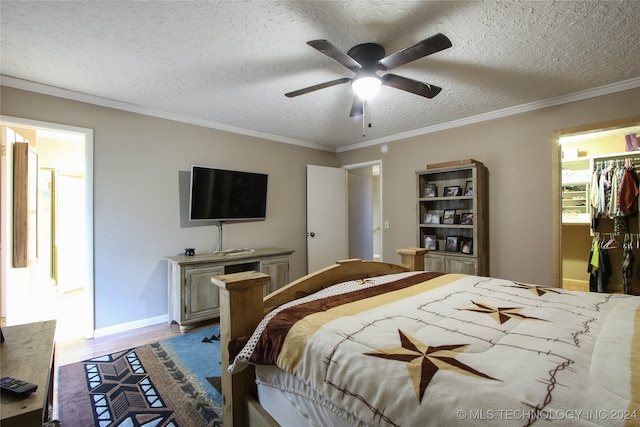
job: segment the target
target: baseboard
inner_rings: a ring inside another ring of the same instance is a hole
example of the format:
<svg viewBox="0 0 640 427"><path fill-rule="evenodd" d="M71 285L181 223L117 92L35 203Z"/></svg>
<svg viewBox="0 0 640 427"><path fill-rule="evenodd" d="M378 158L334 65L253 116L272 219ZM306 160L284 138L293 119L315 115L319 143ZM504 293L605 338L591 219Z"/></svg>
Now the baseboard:
<svg viewBox="0 0 640 427"><path fill-rule="evenodd" d="M132 330L154 325L162 323L168 322L169 318L168 314L164 315L140 320L132 322L115 325L103 328L96 329L94 332L94 338L97 338L118 333L125 332Z"/></svg>

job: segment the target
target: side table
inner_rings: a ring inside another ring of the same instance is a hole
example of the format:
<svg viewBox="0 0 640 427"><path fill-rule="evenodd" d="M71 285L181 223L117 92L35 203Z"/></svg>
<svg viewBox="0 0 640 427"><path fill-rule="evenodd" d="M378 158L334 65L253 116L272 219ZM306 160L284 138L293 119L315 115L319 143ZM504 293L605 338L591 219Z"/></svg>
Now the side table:
<svg viewBox="0 0 640 427"><path fill-rule="evenodd" d="M48 321L3 327L2 332L6 341L0 344L0 374L3 378L7 376L27 381L38 385L38 390L27 397L20 398L4 394L0 395L0 426L5 427L17 426L24 427L36 426L41 427L43 423L49 420L49 408L52 403L53 397L54 363L54 342L56 323L55 319Z"/></svg>

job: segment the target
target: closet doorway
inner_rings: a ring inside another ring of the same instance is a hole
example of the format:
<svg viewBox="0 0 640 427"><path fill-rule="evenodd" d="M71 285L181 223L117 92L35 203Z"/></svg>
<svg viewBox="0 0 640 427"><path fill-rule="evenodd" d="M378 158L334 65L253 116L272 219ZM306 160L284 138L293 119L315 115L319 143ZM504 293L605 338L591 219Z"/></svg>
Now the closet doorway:
<svg viewBox="0 0 640 427"><path fill-rule="evenodd" d="M630 166L640 174L640 151L626 151L626 135L640 135L640 116L625 119L558 131L558 152L559 176L556 182L560 183L558 190L554 194L554 204L559 208L553 210L559 214L554 217L554 235L560 237L553 240L559 243L558 256L554 256L554 268L557 268L559 279L557 285L567 289L589 291L591 275L589 271L590 255L594 242L612 247L606 251L611 264L610 276L605 290L614 293L630 292L640 295L640 279L636 278L636 272L640 264L639 221L638 215L615 219L615 213L600 215L595 227L592 222L592 197L597 196L600 189L593 184L594 173L604 168L610 173L617 171L623 173L626 167ZM630 249L636 261L632 268L632 277L626 281L623 276L622 263L625 241L631 244ZM616 208L612 208L606 212L613 212ZM624 288L625 281L629 286Z"/></svg>
<svg viewBox="0 0 640 427"><path fill-rule="evenodd" d="M94 328L93 235L93 132L87 129L2 116L3 145L6 149L2 162L2 254L2 273L0 277L0 288L2 292L2 316L7 324L28 323L48 319L57 319L56 341L63 341L83 337L92 337ZM37 248L37 256L26 267L16 268L12 267L13 206L12 197L13 175L13 146L14 142L28 142L38 156L38 175L33 194L37 201L35 235L34 241Z"/></svg>

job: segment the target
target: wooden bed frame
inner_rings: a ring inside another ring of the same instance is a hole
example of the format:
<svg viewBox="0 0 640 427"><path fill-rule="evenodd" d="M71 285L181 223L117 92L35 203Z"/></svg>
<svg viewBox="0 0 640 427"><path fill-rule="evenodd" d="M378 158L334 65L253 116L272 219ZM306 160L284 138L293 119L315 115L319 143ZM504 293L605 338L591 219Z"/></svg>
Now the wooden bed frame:
<svg viewBox="0 0 640 427"><path fill-rule="evenodd" d="M424 270L424 255L429 251L421 248L406 248L395 251L401 256L401 266L388 263L355 259L340 261L336 264L303 277L264 297L263 292L264 285L268 283L270 276L253 271L236 273L212 278L212 282L220 288L220 327L223 405L223 425L240 427L255 426L280 426L262 407L257 400L257 388L255 382L255 372L252 366L232 376L227 369L231 361L229 345L234 339L251 335L266 313L282 304L315 292L328 286L346 281L402 272Z"/></svg>

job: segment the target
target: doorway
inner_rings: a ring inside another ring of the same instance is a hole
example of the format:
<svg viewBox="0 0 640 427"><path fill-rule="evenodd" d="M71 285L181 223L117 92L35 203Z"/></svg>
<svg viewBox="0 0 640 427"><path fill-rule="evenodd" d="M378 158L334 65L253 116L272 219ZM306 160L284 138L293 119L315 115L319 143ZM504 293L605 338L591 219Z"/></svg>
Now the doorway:
<svg viewBox="0 0 640 427"><path fill-rule="evenodd" d="M343 166L347 171L349 214L349 258L357 258L371 260L382 261L382 198L381 171L382 167L381 160L369 162Z"/></svg>
<svg viewBox="0 0 640 427"><path fill-rule="evenodd" d="M93 337L94 286L93 277L93 181L93 130L2 116L1 120L4 152L2 160L2 220L1 247L2 271L0 275L1 301L1 314L7 325L32 322L57 318L56 340L61 341L82 337ZM37 198L35 242L38 256L28 266L21 268L12 268L12 191L13 179L12 154L14 142L28 142L38 155L38 172L37 185L33 197Z"/></svg>
<svg viewBox="0 0 640 427"><path fill-rule="evenodd" d="M382 215L382 160L349 165L338 168L308 165L307 170L307 271L312 272L332 264L340 259L353 258L382 261L382 250L383 246L381 221Z"/></svg>
<svg viewBox="0 0 640 427"><path fill-rule="evenodd" d="M557 186L553 194L554 212L554 236L559 236L553 241L558 243L554 247L554 285L568 289L585 291L589 290L589 275L587 263L593 242L603 237L615 239L623 239L627 236L637 241L638 236L637 219L629 222L628 233L620 234L613 230L614 217L601 218L593 225L589 206L593 172L600 163L614 162L623 164L626 159L635 160L636 170L639 166L640 151L627 152L625 145L625 134L640 134L640 116L600 123L557 131L557 149L554 153L554 161L559 166L552 169L559 175L552 180ZM622 270L615 267L612 271L609 292L622 292ZM622 250L610 250L611 264L617 266L621 264ZM633 279L632 285L634 293L640 292L640 283ZM640 253L635 253L636 260ZM634 244L634 249L639 245Z"/></svg>

